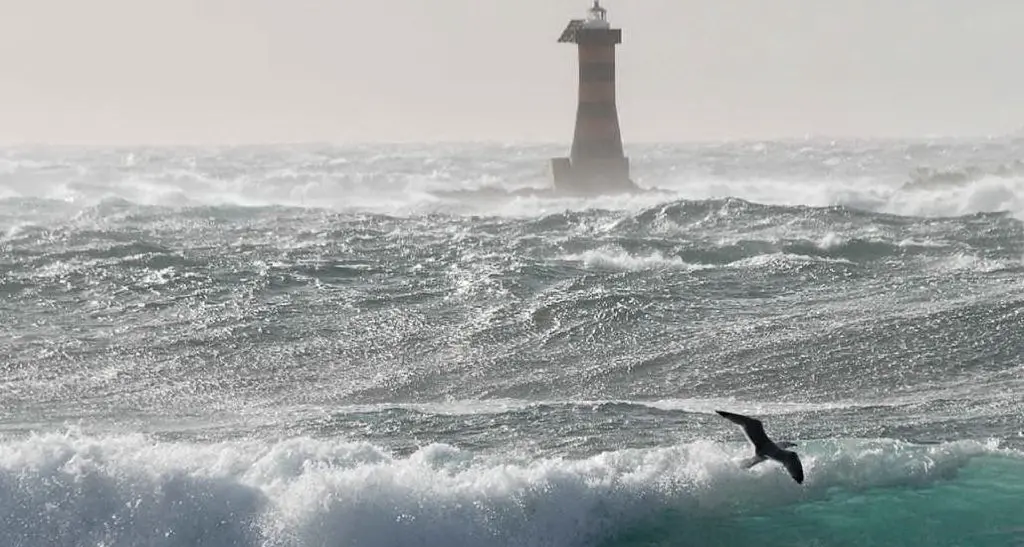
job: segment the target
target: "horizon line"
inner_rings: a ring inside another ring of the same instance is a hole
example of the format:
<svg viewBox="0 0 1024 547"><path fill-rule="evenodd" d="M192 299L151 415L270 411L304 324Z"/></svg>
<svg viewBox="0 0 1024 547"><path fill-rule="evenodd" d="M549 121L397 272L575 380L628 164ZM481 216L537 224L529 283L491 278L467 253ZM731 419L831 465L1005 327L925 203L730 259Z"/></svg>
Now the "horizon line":
<svg viewBox="0 0 1024 547"><path fill-rule="evenodd" d="M448 139L427 139L398 138L394 139L316 139L304 140L196 141L145 140L129 141L78 141L74 140L36 141L0 141L0 148L92 148L240 148L329 146L327 147L432 145L439 146L491 146L570 147L571 141L543 139L518 138ZM829 141L838 143L869 142L905 142L964 141L991 140L1024 138L1024 130L1000 134L947 134L935 133L881 136L818 134L705 138L659 139L634 139L622 142L627 149L636 146L720 146L726 144L755 144Z"/></svg>

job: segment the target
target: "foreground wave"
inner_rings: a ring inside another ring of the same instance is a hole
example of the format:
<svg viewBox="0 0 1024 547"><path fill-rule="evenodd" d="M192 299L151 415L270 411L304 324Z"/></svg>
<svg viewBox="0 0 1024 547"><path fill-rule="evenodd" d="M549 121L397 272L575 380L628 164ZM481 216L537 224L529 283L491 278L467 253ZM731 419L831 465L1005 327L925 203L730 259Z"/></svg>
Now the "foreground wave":
<svg viewBox="0 0 1024 547"><path fill-rule="evenodd" d="M666 447L605 452L583 459L535 458L528 455L473 453L448 445L432 444L403 457L369 444L296 438L273 442L256 440L219 443L170 443L138 435L97 437L70 431L9 438L0 445L0 544L30 546L210 545L314 546L443 545L453 546L716 545L753 541L761 545L1006 545L1024 525L1019 502L1024 496L1024 454L973 440L923 446L882 439L850 439L801 442L808 482L799 487L773 464L745 471L736 464L750 448L742 442L723 444L705 440Z"/></svg>

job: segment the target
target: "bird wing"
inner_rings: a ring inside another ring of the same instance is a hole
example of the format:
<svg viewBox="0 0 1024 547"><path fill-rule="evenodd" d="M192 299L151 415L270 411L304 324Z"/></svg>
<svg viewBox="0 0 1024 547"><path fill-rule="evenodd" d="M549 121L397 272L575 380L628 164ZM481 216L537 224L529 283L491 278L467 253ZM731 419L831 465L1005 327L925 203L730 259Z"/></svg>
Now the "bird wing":
<svg viewBox="0 0 1024 547"><path fill-rule="evenodd" d="M802 465L798 455L795 452L782 450L778 456L778 460L782 463L792 477L798 484L802 484L804 477Z"/></svg>
<svg viewBox="0 0 1024 547"><path fill-rule="evenodd" d="M724 411L716 410L719 415L743 427L744 431L749 439L757 449L758 448L772 443L764 431L762 421L745 416Z"/></svg>

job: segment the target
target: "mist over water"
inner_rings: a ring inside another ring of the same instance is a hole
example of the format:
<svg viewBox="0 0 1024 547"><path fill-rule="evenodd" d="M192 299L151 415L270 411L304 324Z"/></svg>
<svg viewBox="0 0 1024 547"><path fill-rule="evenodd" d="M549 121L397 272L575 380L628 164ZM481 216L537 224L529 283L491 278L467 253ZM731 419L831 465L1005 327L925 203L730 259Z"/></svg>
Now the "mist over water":
<svg viewBox="0 0 1024 547"><path fill-rule="evenodd" d="M227 148L9 148L0 150L0 401L0 543L7 545L747 545L1014 545L1024 540L1024 361L1024 141L807 141L630 146L634 180L658 191L631 196L560 197L545 193L549 157L565 154L562 147L508 145L309 145ZM797 440L808 482L798 486L774 463L739 469L750 449L738 428L713 414L719 408L760 416L774 439Z"/></svg>

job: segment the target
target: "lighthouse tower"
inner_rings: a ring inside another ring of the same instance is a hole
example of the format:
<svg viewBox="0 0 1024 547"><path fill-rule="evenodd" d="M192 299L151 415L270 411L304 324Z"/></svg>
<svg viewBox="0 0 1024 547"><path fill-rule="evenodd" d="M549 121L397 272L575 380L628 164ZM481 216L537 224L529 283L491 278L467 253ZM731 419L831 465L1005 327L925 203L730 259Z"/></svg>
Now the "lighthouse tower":
<svg viewBox="0 0 1024 547"><path fill-rule="evenodd" d="M577 44L579 68L578 101L574 135L569 158L552 158L552 172L556 191L577 194L593 194L626 192L638 189L629 177L629 159L624 156L616 103L615 46L621 42L621 29L612 29L607 19L607 11L595 0L586 19L571 19L558 41Z"/></svg>

